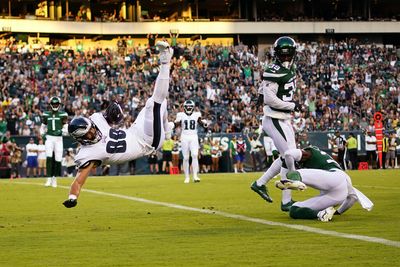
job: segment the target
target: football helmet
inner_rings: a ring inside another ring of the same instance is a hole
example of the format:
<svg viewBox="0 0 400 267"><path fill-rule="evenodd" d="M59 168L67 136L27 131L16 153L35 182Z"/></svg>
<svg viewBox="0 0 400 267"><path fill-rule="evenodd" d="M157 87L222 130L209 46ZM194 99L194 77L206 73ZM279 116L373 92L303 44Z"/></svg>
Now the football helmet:
<svg viewBox="0 0 400 267"><path fill-rule="evenodd" d="M111 102L106 109L103 114L104 117L109 124L119 124L123 119L124 118L123 111L120 105L116 102Z"/></svg>
<svg viewBox="0 0 400 267"><path fill-rule="evenodd" d="M293 38L286 36L284 36L277 39L274 44L274 55L277 61L284 67L288 69L290 69L294 62L296 53L296 43Z"/></svg>
<svg viewBox="0 0 400 267"><path fill-rule="evenodd" d="M195 106L195 104L193 100L186 100L183 105L184 110L187 115L191 115L193 113Z"/></svg>
<svg viewBox="0 0 400 267"><path fill-rule="evenodd" d="M52 111L56 112L60 109L61 105L61 101L59 97L51 97L49 103L52 110Z"/></svg>
<svg viewBox="0 0 400 267"><path fill-rule="evenodd" d="M89 145L98 143L101 139L102 138L102 134L95 124L94 125L93 121L88 118L87 118L80 116L75 118L69 123L68 128L69 135L72 137L81 144L84 145Z"/></svg>

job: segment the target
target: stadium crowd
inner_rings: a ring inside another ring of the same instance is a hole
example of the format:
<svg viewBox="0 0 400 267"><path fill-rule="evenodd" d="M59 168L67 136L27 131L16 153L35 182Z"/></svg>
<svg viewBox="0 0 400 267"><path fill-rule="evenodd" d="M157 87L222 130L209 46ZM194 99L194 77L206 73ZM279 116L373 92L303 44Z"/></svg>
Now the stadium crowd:
<svg viewBox="0 0 400 267"><path fill-rule="evenodd" d="M59 96L69 116L88 115L105 108L110 101L115 100L121 103L127 115L124 124L129 127L151 92L152 85L159 71L157 53L152 41L148 47L129 46L124 49L105 49L100 47L89 51L77 50L63 50L57 46L50 49L41 48L33 50L30 46L19 45L12 38L0 47L0 135L39 135L42 112L46 110L50 96ZM297 54L297 87L295 99L303 105L302 111L294 114L294 125L296 132L319 131L334 131L373 130L373 115L377 110L383 113L385 131L398 131L400 127L400 80L399 67L400 50L393 46L364 45L355 39L337 42L323 43L299 43ZM272 48L265 51L258 51L257 47L249 47L242 44L230 47L213 44L202 46L198 41L190 45L177 43L171 69L170 106L170 121L181 108L181 104L188 99L193 99L202 113L209 121L209 131L216 133L254 132L258 127L262 112L262 106L256 104L258 84L262 81L263 68L272 61Z"/></svg>

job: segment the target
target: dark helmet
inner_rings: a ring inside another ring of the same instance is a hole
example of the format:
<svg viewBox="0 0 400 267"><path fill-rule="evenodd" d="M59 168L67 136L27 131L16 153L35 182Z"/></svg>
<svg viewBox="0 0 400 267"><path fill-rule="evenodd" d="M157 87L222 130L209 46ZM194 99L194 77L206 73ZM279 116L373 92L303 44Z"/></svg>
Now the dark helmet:
<svg viewBox="0 0 400 267"><path fill-rule="evenodd" d="M284 36L277 39L274 44L274 55L277 61L284 67L289 69L292 65L294 61L296 53L296 43L292 38L287 36Z"/></svg>
<svg viewBox="0 0 400 267"><path fill-rule="evenodd" d="M120 105L116 102L111 102L106 109L103 114L104 117L109 124L119 124L123 119L124 118L123 111Z"/></svg>
<svg viewBox="0 0 400 267"><path fill-rule="evenodd" d="M51 97L50 101L49 102L50 106L52 110L52 111L56 112L60 109L61 105L61 101L59 97Z"/></svg>
<svg viewBox="0 0 400 267"><path fill-rule="evenodd" d="M191 115L193 113L195 106L195 104L193 100L186 100L183 105L184 110L187 115Z"/></svg>
<svg viewBox="0 0 400 267"><path fill-rule="evenodd" d="M75 139L77 141L83 145L88 145L95 144L101 140L102 136L101 132L93 122L93 121L87 118L80 116L75 118L69 123L68 128L69 135Z"/></svg>

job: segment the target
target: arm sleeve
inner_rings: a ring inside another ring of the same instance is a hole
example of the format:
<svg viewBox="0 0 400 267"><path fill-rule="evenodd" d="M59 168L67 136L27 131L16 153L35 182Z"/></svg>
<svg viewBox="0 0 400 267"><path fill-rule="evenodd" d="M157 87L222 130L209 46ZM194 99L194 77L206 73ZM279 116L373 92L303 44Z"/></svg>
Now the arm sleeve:
<svg viewBox="0 0 400 267"><path fill-rule="evenodd" d="M278 88L279 86L277 83L268 81L264 81L261 86L262 86L262 90L264 97L264 104L277 109L287 110L292 111L295 107L295 103L291 102L287 102L282 100L277 97Z"/></svg>

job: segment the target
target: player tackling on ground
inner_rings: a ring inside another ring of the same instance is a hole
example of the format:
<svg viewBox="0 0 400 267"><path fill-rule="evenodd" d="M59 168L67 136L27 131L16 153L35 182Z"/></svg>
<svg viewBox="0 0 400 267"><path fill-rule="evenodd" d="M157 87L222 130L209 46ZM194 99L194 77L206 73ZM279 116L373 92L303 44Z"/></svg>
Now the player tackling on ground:
<svg viewBox="0 0 400 267"><path fill-rule="evenodd" d="M81 190L92 168L104 164L117 164L130 161L140 157L148 155L161 146L165 137L165 132L171 131L174 123L168 123L167 118L167 101L169 85L170 61L173 54L173 49L169 47L168 43L161 41L156 44L160 52L160 71L156 81L153 95L147 101L145 106L139 114L134 124L127 130L112 129L102 113L94 113L90 118L80 117L74 118L70 123L68 127L68 131L71 136L82 145L79 151L75 157L75 161L78 168L78 172L71 186L68 199L62 203L67 208L75 207Z"/></svg>
<svg viewBox="0 0 400 267"><path fill-rule="evenodd" d="M287 150L296 148L295 136L291 121L291 112L300 108L298 104L293 100L293 96L295 89L296 70L294 64L296 52L296 43L292 38L285 36L277 39L274 44L274 53L275 61L267 67L263 75L263 81L259 90L261 100L264 106L264 114L262 122L263 129L272 139L281 156L281 157L275 160L266 172L256 181L252 182L251 189L257 193L268 202L272 202L265 184L272 178L280 173L281 177L285 177L288 170L284 164L282 164L283 160L293 161L292 158L283 158ZM290 207L293 203L290 190L284 190L282 194L282 200L281 207L282 211L289 211Z"/></svg>
<svg viewBox="0 0 400 267"><path fill-rule="evenodd" d="M350 177L341 169L340 165L327 154L316 147L311 146L303 149L291 149L285 152L285 159L289 157L300 164L300 168L296 171L291 171L287 173L286 177L276 182L276 186L281 189L296 189L305 190L305 185L321 191L320 194L304 201L296 202L291 206L289 213L290 217L297 219L317 219L324 222L330 221L334 214L342 214L351 207L352 207L357 200L365 210L371 210L374 204L361 192L357 189L353 187ZM334 206L340 205L336 212Z"/></svg>
<svg viewBox="0 0 400 267"><path fill-rule="evenodd" d="M180 125L182 129L181 132L181 143L183 158L183 166L185 177L184 183L190 183L190 173L189 158L191 154L192 160L193 182L200 182L200 178L198 176L199 167L198 156L199 147L198 134L198 123L205 128L207 128L207 121L201 117L201 112L194 112L195 106L195 102L192 100L188 100L183 103L184 112L179 112L176 117L175 124L176 126Z"/></svg>

